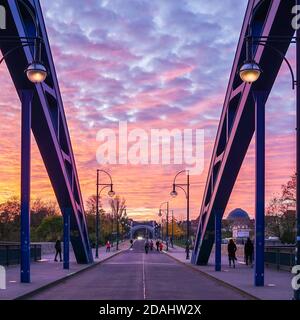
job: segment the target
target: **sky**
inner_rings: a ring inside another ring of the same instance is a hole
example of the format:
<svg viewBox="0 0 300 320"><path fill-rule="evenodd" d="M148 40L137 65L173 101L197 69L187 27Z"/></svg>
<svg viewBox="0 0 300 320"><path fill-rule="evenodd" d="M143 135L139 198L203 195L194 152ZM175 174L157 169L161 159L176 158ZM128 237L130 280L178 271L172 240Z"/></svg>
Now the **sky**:
<svg viewBox="0 0 300 320"><path fill-rule="evenodd" d="M99 165L95 157L100 144L96 139L99 129L111 129L117 132L120 121L127 121L129 130L142 129L149 133L151 129L204 129L204 171L191 177L191 218L198 217L217 130L233 60L247 3L247 0L181 0L88 0L83 2L78 0L41 0L49 38L55 63L84 200L95 193L96 168L101 168L111 172L117 193L126 199L128 216L138 220L157 219L158 208L162 202L170 200L170 207L174 209L175 217L181 220L185 218L186 206L184 194L179 192L177 199L169 199L174 175L187 166L154 164L148 165ZM266 107L267 146L266 151L266 201L279 192L282 184L286 182L295 170L295 101L288 69L283 65ZM19 194L20 184L20 104L4 63L0 68L0 181L0 202ZM225 213L237 207L245 209L252 217L254 212L254 145L252 141ZM33 138L32 163L32 198L54 200L54 195L36 144ZM288 51L288 58L294 63L294 47ZM107 196L103 194L103 206L108 209ZM182 176L178 182L184 183L186 177Z"/></svg>

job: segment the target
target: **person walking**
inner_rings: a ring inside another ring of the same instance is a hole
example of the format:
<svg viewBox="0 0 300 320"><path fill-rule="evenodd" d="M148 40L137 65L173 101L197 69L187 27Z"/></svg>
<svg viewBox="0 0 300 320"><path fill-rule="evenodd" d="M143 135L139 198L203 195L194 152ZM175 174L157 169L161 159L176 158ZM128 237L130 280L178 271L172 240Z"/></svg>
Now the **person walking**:
<svg viewBox="0 0 300 320"><path fill-rule="evenodd" d="M107 253L110 252L111 248L111 245L109 241L107 241L106 246L106 251Z"/></svg>
<svg viewBox="0 0 300 320"><path fill-rule="evenodd" d="M152 239L150 242L150 250L153 251L154 244Z"/></svg>
<svg viewBox="0 0 300 320"><path fill-rule="evenodd" d="M161 241L159 244L159 251L162 252L163 248L163 243Z"/></svg>
<svg viewBox="0 0 300 320"><path fill-rule="evenodd" d="M235 268L235 262L237 259L236 260L236 255L237 247L233 240L234 239L230 239L230 240L228 244L228 253L229 263L229 267L231 267L231 263L233 263L233 268Z"/></svg>
<svg viewBox="0 0 300 320"><path fill-rule="evenodd" d="M159 251L160 243L159 239L158 241L157 239L156 244L157 251Z"/></svg>
<svg viewBox="0 0 300 320"><path fill-rule="evenodd" d="M149 248L149 243L148 238L145 242L145 246L144 244L145 249L145 253L148 254Z"/></svg>
<svg viewBox="0 0 300 320"><path fill-rule="evenodd" d="M54 261L58 262L56 261L58 261L57 258L59 254L60 262L62 262L62 252L61 241L58 239L55 244L55 248L56 252Z"/></svg>
<svg viewBox="0 0 300 320"><path fill-rule="evenodd" d="M252 267L253 260L254 246L249 237L247 240L247 241L244 246L244 252L245 260L247 267L250 264Z"/></svg>

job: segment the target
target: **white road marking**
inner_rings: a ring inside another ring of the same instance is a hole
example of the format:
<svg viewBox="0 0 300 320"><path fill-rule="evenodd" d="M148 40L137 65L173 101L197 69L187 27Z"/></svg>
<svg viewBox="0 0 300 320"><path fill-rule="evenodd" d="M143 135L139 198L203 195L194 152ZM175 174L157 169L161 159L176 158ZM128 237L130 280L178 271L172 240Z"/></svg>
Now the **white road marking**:
<svg viewBox="0 0 300 320"><path fill-rule="evenodd" d="M143 268L143 290L144 300L146 300L146 285L145 281L146 283L145 278L145 268L144 255L145 255L143 252L142 256Z"/></svg>

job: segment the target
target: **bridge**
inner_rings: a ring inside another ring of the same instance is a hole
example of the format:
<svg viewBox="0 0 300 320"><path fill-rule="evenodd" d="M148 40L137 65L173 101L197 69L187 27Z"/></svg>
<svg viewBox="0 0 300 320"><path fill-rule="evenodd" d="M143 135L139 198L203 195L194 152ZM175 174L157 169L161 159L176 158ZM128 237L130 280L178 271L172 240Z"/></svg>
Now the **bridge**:
<svg viewBox="0 0 300 320"><path fill-rule="evenodd" d="M144 230L145 232L145 236L153 239L158 237L158 233L157 224L155 221L145 222L140 222L132 221L130 227L130 237L132 240L135 236L136 232L140 230Z"/></svg>
<svg viewBox="0 0 300 320"><path fill-rule="evenodd" d="M132 249L126 241L120 252L105 253L103 247L100 255L102 260L95 262L90 242L78 175L59 85L40 2L36 0L1 0L0 5L6 9L5 27L0 30L0 48L11 77L19 97L22 111L21 166L21 283L31 283L31 266L36 271L35 276L42 274L41 267L52 269L51 265L31 264L30 239L30 197L31 131L34 135L64 220L64 268L66 272L71 268L82 275L72 278L70 273L61 273L56 276L62 281L50 289L28 292L20 285L20 297L31 299L75 298L122 299L167 299L171 297L175 299L220 299L225 296L234 299L256 299L254 293L241 288L233 289L223 283L227 281L220 276L224 263L221 252L221 222L240 169L254 134L256 138L256 217L254 286L260 287L265 285L264 247L265 181L265 146L264 109L282 63L287 63L292 75L292 86L297 91L297 124L300 129L300 87L298 80L300 76L300 57L299 34L292 27L294 0L249 0L230 76L199 215L199 222L191 262L185 260L185 248L176 247L168 252L144 252L143 241L136 241ZM148 223L132 222L130 229L131 239L140 230L145 229L152 238L158 237L157 224L152 221ZM254 82L244 82L239 71L245 60L249 68L259 65L262 71L254 69L261 76ZM291 43L296 43L297 57L296 78L285 55ZM299 172L300 136L298 128L297 133L297 172ZM300 244L299 229L299 210L297 202L298 226L297 248ZM280 281L278 273L271 273L273 282ZM204 267L212 264L219 276ZM246 280L252 271L243 267ZM92 265L93 270L86 266L84 273L81 265ZM109 288L106 292L100 291L103 285ZM34 81L39 77L45 77L44 81ZM87 292L87 283L94 283ZM299 292L296 291L295 298L299 299ZM15 276L15 270L10 270L11 275ZM73 261L70 253L73 249L74 255ZM79 288L74 293L74 284ZM114 274L120 275L116 281ZM298 187L297 200L300 195ZM69 242L73 245L70 251Z"/></svg>

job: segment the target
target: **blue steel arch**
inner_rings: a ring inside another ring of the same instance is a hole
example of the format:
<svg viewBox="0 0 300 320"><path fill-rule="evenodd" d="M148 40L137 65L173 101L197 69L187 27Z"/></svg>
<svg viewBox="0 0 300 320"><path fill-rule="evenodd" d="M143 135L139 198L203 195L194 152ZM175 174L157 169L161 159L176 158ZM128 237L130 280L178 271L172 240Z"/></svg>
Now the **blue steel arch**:
<svg viewBox="0 0 300 320"><path fill-rule="evenodd" d="M200 210L200 218L192 258L192 262L196 264L207 264L215 239L215 220L216 212L222 216L229 200L233 188L255 130L255 109L252 91L265 91L268 97L283 61L283 57L289 48L289 43L295 32L291 24L293 16L292 9L295 4L295 0L274 1L268 0L249 0L238 44L219 124L202 203ZM246 43L245 38L249 33L249 24L253 26L251 32L252 36L269 37L265 44L271 43L272 47L283 53L283 56L275 54L266 46L256 45L253 51L253 58L261 67L264 72L261 77L256 83L250 84L243 83L238 74L239 68L246 59ZM275 42L271 38L279 35L286 40Z"/></svg>
<svg viewBox="0 0 300 320"><path fill-rule="evenodd" d="M26 4L36 12L40 34L43 41L42 61L47 65L49 75L44 83L35 85L29 82L23 71L33 59L33 52L31 47L25 47L18 49L4 59L19 96L22 90L33 90L34 96L32 107L32 130L44 163L62 213L70 212L70 237L77 263L91 263L93 260L91 247L89 242L87 226L84 212L84 208L75 161L57 77L42 11L39 0L25 0ZM17 39L21 37L35 37L35 26L30 15L17 0L0 0L0 5L6 8L6 30L0 30L1 36ZM8 41L0 41L0 47L3 57L14 46L21 46L22 42L17 40L12 43Z"/></svg>

